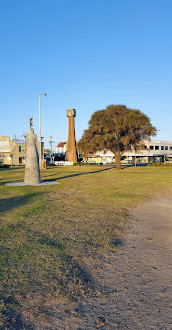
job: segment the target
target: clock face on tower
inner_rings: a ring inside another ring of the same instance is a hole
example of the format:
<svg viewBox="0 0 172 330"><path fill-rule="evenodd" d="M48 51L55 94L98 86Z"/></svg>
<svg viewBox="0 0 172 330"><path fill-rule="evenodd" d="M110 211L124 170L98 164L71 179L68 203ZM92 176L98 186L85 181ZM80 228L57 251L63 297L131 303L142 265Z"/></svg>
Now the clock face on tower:
<svg viewBox="0 0 172 330"><path fill-rule="evenodd" d="M74 109L67 109L66 114L67 112L67 117L75 117L76 115L76 110Z"/></svg>

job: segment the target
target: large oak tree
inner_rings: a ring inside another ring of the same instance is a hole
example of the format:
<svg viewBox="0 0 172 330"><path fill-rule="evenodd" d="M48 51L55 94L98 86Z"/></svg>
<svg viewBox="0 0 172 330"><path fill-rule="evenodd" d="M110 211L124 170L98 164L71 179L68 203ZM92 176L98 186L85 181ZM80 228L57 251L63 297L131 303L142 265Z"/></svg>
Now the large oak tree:
<svg viewBox="0 0 172 330"><path fill-rule="evenodd" d="M143 140L148 138L156 134L156 128L152 126L148 117L139 110L135 109L128 108L124 105L109 105L106 109L94 112L89 122L89 128L85 130L83 135L78 144L80 152L84 154L93 153L104 149L108 149L112 151L115 155L117 168L120 169L121 167L121 157L124 152L131 149L131 147L137 148L141 142Z"/></svg>

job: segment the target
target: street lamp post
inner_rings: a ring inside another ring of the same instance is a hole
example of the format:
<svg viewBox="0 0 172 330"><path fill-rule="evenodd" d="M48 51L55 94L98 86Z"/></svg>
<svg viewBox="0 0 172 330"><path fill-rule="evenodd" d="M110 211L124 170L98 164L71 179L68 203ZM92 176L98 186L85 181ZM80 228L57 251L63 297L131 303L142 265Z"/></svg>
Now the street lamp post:
<svg viewBox="0 0 172 330"><path fill-rule="evenodd" d="M40 170L42 167L42 155L41 148L42 150L41 145L41 98L42 94L44 96L48 95L45 93L39 93L39 144L40 142L39 149L39 156Z"/></svg>

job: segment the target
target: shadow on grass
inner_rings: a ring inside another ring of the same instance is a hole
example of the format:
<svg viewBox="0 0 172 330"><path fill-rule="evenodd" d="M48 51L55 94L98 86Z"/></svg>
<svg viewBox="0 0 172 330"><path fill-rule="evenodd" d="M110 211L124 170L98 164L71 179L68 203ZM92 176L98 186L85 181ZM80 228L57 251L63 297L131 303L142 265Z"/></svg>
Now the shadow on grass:
<svg viewBox="0 0 172 330"><path fill-rule="evenodd" d="M124 243L122 239L120 238L116 238L115 240L110 243L110 248L114 249L119 248L124 245Z"/></svg>
<svg viewBox="0 0 172 330"><path fill-rule="evenodd" d="M44 193L40 192L38 193L33 193L25 195L12 197L3 199L0 199L0 214L8 211L19 207L22 206L26 205L30 200L38 195L42 194Z"/></svg>
<svg viewBox="0 0 172 330"><path fill-rule="evenodd" d="M84 175L97 173L102 172L109 170L110 170L114 169L112 168L113 167L109 168L93 171L87 172L77 173L73 174L60 177L52 179L48 179L45 181L52 182L50 181L55 181L68 178L73 177L80 176Z"/></svg>
<svg viewBox="0 0 172 330"><path fill-rule="evenodd" d="M15 304L17 307L18 303L14 301L16 300L9 297L5 302L6 306L9 306L4 310L2 311L2 315L3 319L4 327L0 329L11 329L22 330L27 329L31 330L35 328L29 323L23 320L23 319L22 315L14 310L14 309L10 306Z"/></svg>
<svg viewBox="0 0 172 330"><path fill-rule="evenodd" d="M24 268L25 274L25 278L29 277L30 287L26 288L25 282L20 282L16 288L16 277L14 282L12 278L18 274L9 272L10 283L7 289L5 281L4 289L2 280L2 286L3 290L0 299L2 306L2 320L4 327L1 329L35 329L34 325L27 323L27 320L23 319L22 315L20 311L23 305L26 309L30 309L30 305L27 302L24 297L28 292L31 297L36 292L39 301L41 302L39 310L36 304L31 307L33 313L36 306L39 314L45 316L47 312L46 300L45 296L50 293L53 298L56 291L60 288L59 294L67 298L72 301L78 301L84 294L88 295L96 290L96 283L91 274L86 268L81 259L77 260L76 257L71 254L65 243L58 238L52 238L47 235L36 232L32 231L33 243L33 250L39 248L40 257L43 255L44 264L39 265L38 262L37 268L30 272L34 263L34 257L28 260L29 268L26 267L27 263L27 251L29 254L30 243L15 250L13 248L7 250L4 246L4 253L1 254L8 260L10 260L10 265L5 265L8 270L12 267L13 271L18 269L18 260L16 260L16 253L22 264L26 266ZM55 259L53 267L46 267L46 258L48 252L52 259L59 257L60 266L56 268ZM50 307L50 313L52 313L51 306ZM51 250L47 250L48 246Z"/></svg>
<svg viewBox="0 0 172 330"><path fill-rule="evenodd" d="M47 235L37 233L37 241L43 245L41 246L47 246L54 249L59 252L62 268L65 275L59 280L59 284L61 288L61 292L72 300L77 300L77 297L80 296L80 288L86 292L88 292L90 289L94 291L95 289L95 282L91 274L85 267L85 265L81 264L81 260L79 261L70 253L67 247L66 242L69 238L62 240L55 238L51 238ZM58 282L58 277L56 274L56 278ZM75 286L72 288L73 284Z"/></svg>
<svg viewBox="0 0 172 330"><path fill-rule="evenodd" d="M44 244L48 246L56 248L60 250L64 250L65 249L65 245L61 242L56 240L56 239L51 238L43 234L41 234L43 235L39 234L39 242L42 244Z"/></svg>

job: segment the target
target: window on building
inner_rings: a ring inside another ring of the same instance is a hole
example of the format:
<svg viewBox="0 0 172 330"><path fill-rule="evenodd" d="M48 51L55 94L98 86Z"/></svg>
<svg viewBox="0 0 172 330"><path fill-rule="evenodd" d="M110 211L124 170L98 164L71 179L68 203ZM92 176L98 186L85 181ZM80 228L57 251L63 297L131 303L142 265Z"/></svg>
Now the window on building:
<svg viewBox="0 0 172 330"><path fill-rule="evenodd" d="M150 150L153 150L154 149L153 146L150 146Z"/></svg>
<svg viewBox="0 0 172 330"><path fill-rule="evenodd" d="M164 146L161 146L161 150L164 150Z"/></svg>
<svg viewBox="0 0 172 330"><path fill-rule="evenodd" d="M147 146L145 144L144 147L145 151L147 148Z"/></svg>
<svg viewBox="0 0 172 330"><path fill-rule="evenodd" d="M159 150L159 146L155 146L155 150Z"/></svg>
<svg viewBox="0 0 172 330"><path fill-rule="evenodd" d="M23 151L21 150L21 146L19 146L19 152Z"/></svg>
<svg viewBox="0 0 172 330"><path fill-rule="evenodd" d="M168 146L165 146L165 150L168 150Z"/></svg>
<svg viewBox="0 0 172 330"><path fill-rule="evenodd" d="M172 146L170 146L169 149L172 150Z"/></svg>
<svg viewBox="0 0 172 330"><path fill-rule="evenodd" d="M22 164L22 157L19 157L19 164Z"/></svg>

